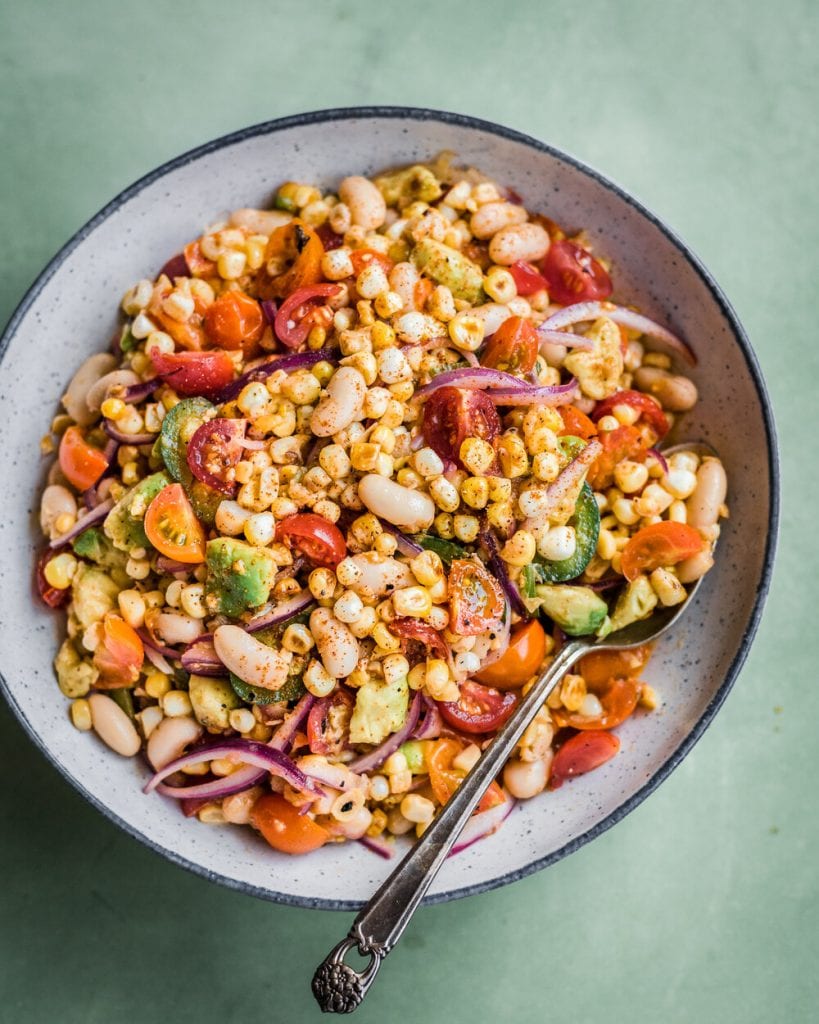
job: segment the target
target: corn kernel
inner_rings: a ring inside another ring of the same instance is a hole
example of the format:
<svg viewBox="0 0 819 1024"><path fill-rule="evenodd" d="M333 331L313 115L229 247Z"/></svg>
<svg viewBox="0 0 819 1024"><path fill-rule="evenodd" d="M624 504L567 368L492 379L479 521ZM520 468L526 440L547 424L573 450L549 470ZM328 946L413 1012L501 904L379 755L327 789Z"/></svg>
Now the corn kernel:
<svg viewBox="0 0 819 1024"><path fill-rule="evenodd" d="M309 693L315 697L320 698L327 696L335 689L336 681L325 668L320 661L312 658L303 676L304 684Z"/></svg>
<svg viewBox="0 0 819 1024"><path fill-rule="evenodd" d="M78 567L77 559L69 552L63 552L47 562L43 570L45 578L50 587L61 590L65 590L69 587Z"/></svg>
<svg viewBox="0 0 819 1024"><path fill-rule="evenodd" d="M455 537L463 543L473 543L477 538L480 525L477 517L466 515L455 515L453 521L453 526Z"/></svg>
<svg viewBox="0 0 819 1024"><path fill-rule="evenodd" d="M659 701L655 689L648 684L643 683L640 690L639 705L647 710L654 710L659 706Z"/></svg>
<svg viewBox="0 0 819 1024"><path fill-rule="evenodd" d="M400 806L401 814L409 821L422 824L431 821L434 816L435 810L435 806L432 801L416 793L410 793L401 800Z"/></svg>
<svg viewBox="0 0 819 1024"><path fill-rule="evenodd" d="M370 634L377 644L381 649L390 653L399 651L401 646L400 639L390 632L387 626L384 622L377 622L373 627Z"/></svg>
<svg viewBox="0 0 819 1024"><path fill-rule="evenodd" d="M494 301L504 304L508 303L517 296L517 288L513 277L510 271L503 267L493 266L488 271L484 279L484 290Z"/></svg>
<svg viewBox="0 0 819 1024"><path fill-rule="evenodd" d="M485 475L491 468L495 460L495 451L490 443L480 437L469 437L462 442L459 452L460 459L467 469L476 476Z"/></svg>
<svg viewBox="0 0 819 1024"><path fill-rule="evenodd" d="M529 467L529 461L525 445L519 435L512 433L507 433L498 440L498 447L497 451L503 473L506 478L512 479L525 475Z"/></svg>
<svg viewBox="0 0 819 1024"><path fill-rule="evenodd" d="M77 730L84 731L89 731L92 727L92 720L90 706L89 702L85 698L80 698L73 701L70 707L70 715L72 723Z"/></svg>
<svg viewBox="0 0 819 1024"><path fill-rule="evenodd" d="M462 484L460 490L460 495L462 500L473 509L482 509L487 505L489 494L489 485L486 477L469 477Z"/></svg>
<svg viewBox="0 0 819 1024"><path fill-rule="evenodd" d="M501 551L501 556L508 564L516 566L526 566L534 560L537 550L535 538L531 533L525 530L517 530L510 539L506 542Z"/></svg>
<svg viewBox="0 0 819 1024"><path fill-rule="evenodd" d="M168 717L182 717L188 715L192 712L192 706L188 693L183 690L168 690L162 697L160 702L162 707L163 713Z"/></svg>
<svg viewBox="0 0 819 1024"><path fill-rule="evenodd" d="M244 272L247 261L247 257L244 252L234 251L225 251L218 257L217 264L218 273L224 280L237 280Z"/></svg>
<svg viewBox="0 0 819 1024"><path fill-rule="evenodd" d="M481 345L484 339L484 322L482 318L468 311L459 312L449 321L448 328L449 336L454 347L462 351L475 352Z"/></svg>
<svg viewBox="0 0 819 1024"><path fill-rule="evenodd" d="M614 467L614 479L617 486L624 494L631 494L641 490L648 481L648 470L646 466L640 463L628 460L624 460Z"/></svg>
<svg viewBox="0 0 819 1024"><path fill-rule="evenodd" d="M311 593L316 600L326 600L332 598L335 591L336 581L336 577L332 570L325 568L316 568L310 574L308 578L308 587Z"/></svg>
<svg viewBox="0 0 819 1024"><path fill-rule="evenodd" d="M119 592L117 599L120 612L125 622L134 629L138 629L144 625L146 606L145 601L141 593L135 589L127 589Z"/></svg>

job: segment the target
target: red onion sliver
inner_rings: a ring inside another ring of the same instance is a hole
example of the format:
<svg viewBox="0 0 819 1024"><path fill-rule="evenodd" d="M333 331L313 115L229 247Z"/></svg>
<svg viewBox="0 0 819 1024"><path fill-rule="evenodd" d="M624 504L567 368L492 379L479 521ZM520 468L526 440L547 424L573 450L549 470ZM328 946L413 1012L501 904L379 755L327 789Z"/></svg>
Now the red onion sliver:
<svg viewBox="0 0 819 1024"><path fill-rule="evenodd" d="M664 455L656 448L651 448L647 450L647 454L655 458L661 466L663 473L667 475L669 471L669 465Z"/></svg>
<svg viewBox="0 0 819 1024"><path fill-rule="evenodd" d="M423 547L415 542L398 528L384 520L379 520L384 530L395 537L398 551L406 557L413 558L422 553L423 553Z"/></svg>
<svg viewBox="0 0 819 1024"><path fill-rule="evenodd" d="M155 789L162 795L182 800L202 800L217 799L246 790L262 780L266 774L265 770L254 765L245 765L228 775L196 785L183 787L172 787L160 782Z"/></svg>
<svg viewBox="0 0 819 1024"><path fill-rule="evenodd" d="M566 347L585 348L590 349L594 347L594 342L590 339L583 336L571 333L539 328L538 332L541 342L547 342L562 345Z"/></svg>
<svg viewBox="0 0 819 1024"><path fill-rule="evenodd" d="M394 843L391 843L379 837L362 836L358 841L363 846L372 852L387 860L392 859L395 854Z"/></svg>
<svg viewBox="0 0 819 1024"><path fill-rule="evenodd" d="M282 622L305 610L312 603L314 599L309 591L305 589L285 602L256 615L245 627L247 633L252 633L262 629Z"/></svg>
<svg viewBox="0 0 819 1024"><path fill-rule="evenodd" d="M529 616L517 587L510 579L503 560L500 555L497 541L490 527L486 526L478 535L488 554L488 561L489 567L502 587L512 611L520 616L528 618Z"/></svg>
<svg viewBox="0 0 819 1024"><path fill-rule="evenodd" d="M183 652L180 659L182 666L186 671L199 675L214 677L226 675L226 668L217 656L212 640L204 640L200 639L190 644Z"/></svg>
<svg viewBox="0 0 819 1024"><path fill-rule="evenodd" d="M153 394L163 382L161 378L156 377L149 380L126 388L122 398L125 403L138 403Z"/></svg>
<svg viewBox="0 0 819 1024"><path fill-rule="evenodd" d="M413 734L413 739L422 740L439 738L443 725L443 720L437 705L432 699L423 694L424 710L423 718L420 719Z"/></svg>
<svg viewBox="0 0 819 1024"><path fill-rule="evenodd" d="M54 549L65 545L89 527L104 519L114 504L113 499L109 499L99 504L93 509L79 518L72 529L66 533L50 541L49 548Z"/></svg>
<svg viewBox="0 0 819 1024"><path fill-rule="evenodd" d="M468 390L481 390L499 388L527 388L526 382L511 374L498 370L479 366L475 368L469 367L446 371L435 377L433 381L416 391L414 398L426 398L442 387L452 386Z"/></svg>
<svg viewBox="0 0 819 1024"><path fill-rule="evenodd" d="M310 711L316 700L313 695L306 693L301 698L272 737L268 745L272 749L279 750L286 753L291 747L296 734L308 716Z"/></svg>
<svg viewBox="0 0 819 1024"><path fill-rule="evenodd" d="M152 444L157 440L158 435L146 432L135 434L127 434L118 430L110 419L104 419L102 422L103 429L108 436L120 444L138 446Z"/></svg>
<svg viewBox="0 0 819 1024"><path fill-rule="evenodd" d="M365 772L378 767L408 739L412 736L419 718L421 703L421 693L416 692L411 703L404 723L398 731L368 753L360 756L347 764L347 768L355 772Z"/></svg>
<svg viewBox="0 0 819 1024"><path fill-rule="evenodd" d="M167 676L173 676L173 669L164 656L163 656L151 647L147 645L143 645L146 659L152 664L155 669Z"/></svg>
<svg viewBox="0 0 819 1024"><path fill-rule="evenodd" d="M565 384L554 386L533 386L524 384L521 388L494 388L486 391L487 397L497 405L522 406L533 404L555 406L571 403L578 392L578 382L573 378Z"/></svg>
<svg viewBox="0 0 819 1024"><path fill-rule="evenodd" d="M179 652L170 647L164 645L155 639L145 627L139 627L136 631L146 649L151 649L156 653L166 658L175 659L181 658Z"/></svg>
<svg viewBox="0 0 819 1024"><path fill-rule="evenodd" d="M189 572L193 569L193 565L189 563L184 563L160 554L155 561L157 571L173 574L185 572Z"/></svg>
<svg viewBox="0 0 819 1024"><path fill-rule="evenodd" d="M278 306L274 300L262 300L260 304L264 317L268 325L272 327L276 316Z"/></svg>
<svg viewBox="0 0 819 1024"><path fill-rule="evenodd" d="M611 309L615 308L613 304L590 301L570 305L562 308L547 318L539 327L539 332L556 331L564 327L570 326L576 323L594 320L603 315L608 316Z"/></svg>
<svg viewBox="0 0 819 1024"><path fill-rule="evenodd" d="M506 801L486 811L475 814L471 817L453 846L449 856L452 856L463 851L479 840L487 837L498 830L511 813L517 802L505 791Z"/></svg>

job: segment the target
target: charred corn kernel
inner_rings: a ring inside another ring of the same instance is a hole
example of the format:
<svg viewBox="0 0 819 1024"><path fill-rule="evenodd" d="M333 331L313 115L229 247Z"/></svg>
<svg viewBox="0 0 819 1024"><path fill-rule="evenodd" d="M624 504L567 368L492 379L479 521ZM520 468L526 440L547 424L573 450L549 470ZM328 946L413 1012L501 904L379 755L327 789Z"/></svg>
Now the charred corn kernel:
<svg viewBox="0 0 819 1024"><path fill-rule="evenodd" d="M394 428L402 424L404 416L404 406L401 401L391 397L386 410L380 418L381 425L387 426Z"/></svg>
<svg viewBox="0 0 819 1024"><path fill-rule="evenodd" d="M633 425L639 418L641 414L640 410L626 404L616 404L612 410L612 414L621 425Z"/></svg>
<svg viewBox="0 0 819 1024"><path fill-rule="evenodd" d="M441 459L433 449L425 446L415 453L413 459L413 464L417 472L424 478L429 478L437 476L443 473L444 465Z"/></svg>
<svg viewBox="0 0 819 1024"><path fill-rule="evenodd" d="M244 387L237 398L236 402L238 409L249 418L253 419L269 408L270 395L268 390L262 382L252 382Z"/></svg>
<svg viewBox="0 0 819 1024"><path fill-rule="evenodd" d="M433 524L435 531L442 539L452 539L454 535L452 516L443 512L436 515Z"/></svg>
<svg viewBox="0 0 819 1024"><path fill-rule="evenodd" d="M643 365L657 367L663 369L670 369L672 364L669 356L663 353L653 352L647 352L643 358Z"/></svg>
<svg viewBox="0 0 819 1024"><path fill-rule="evenodd" d="M420 690L424 685L426 673L426 667L423 663L419 663L411 668L407 676L410 689L415 690Z"/></svg>
<svg viewBox="0 0 819 1024"><path fill-rule="evenodd" d="M317 324L310 329L307 340L308 348L315 351L321 349L325 344L327 336L327 332L324 326Z"/></svg>
<svg viewBox="0 0 819 1024"><path fill-rule="evenodd" d="M409 664L406 658L401 654L392 654L383 659L382 666L385 681L391 684L402 680L408 675L409 669Z"/></svg>
<svg viewBox="0 0 819 1024"><path fill-rule="evenodd" d="M396 434L392 429L379 425L373 429L370 435L370 442L378 445L382 452L389 454L394 452L396 445Z"/></svg>
<svg viewBox="0 0 819 1024"><path fill-rule="evenodd" d="M336 575L339 583L345 587L349 587L357 583L362 578L362 571L352 558L347 557L340 562L336 568Z"/></svg>
<svg viewBox="0 0 819 1024"><path fill-rule="evenodd" d="M508 269L497 266L491 266L484 278L484 290L496 302L505 304L517 297L517 288L513 277Z"/></svg>
<svg viewBox="0 0 819 1024"><path fill-rule="evenodd" d="M461 351L475 352L482 344L484 337L484 322L482 318L468 311L463 311L455 315L448 323L448 333L453 346Z"/></svg>
<svg viewBox="0 0 819 1024"><path fill-rule="evenodd" d="M372 300L383 293L387 292L389 288L387 277L382 267L377 262L371 262L362 269L356 280L356 289L363 299Z"/></svg>
<svg viewBox="0 0 819 1024"><path fill-rule="evenodd" d="M462 500L473 509L482 509L487 505L489 494L489 485L486 477L469 477L462 484L460 490L460 495Z"/></svg>
<svg viewBox="0 0 819 1024"><path fill-rule="evenodd" d="M659 702L655 689L649 685L644 683L640 688L639 705L647 710L654 710L659 706Z"/></svg>
<svg viewBox="0 0 819 1024"><path fill-rule="evenodd" d="M164 713L166 717L181 717L191 714L192 710L191 702L187 692L183 690L169 690L162 697L160 702Z"/></svg>
<svg viewBox="0 0 819 1024"><path fill-rule="evenodd" d="M637 511L634 500L628 499L622 497L615 500L612 504L612 510L614 515L619 522L625 525L635 525L639 520L642 513Z"/></svg>
<svg viewBox="0 0 819 1024"><path fill-rule="evenodd" d="M314 512L330 522L335 523L340 517L341 510L338 504L328 499L321 499L316 501L313 507Z"/></svg>
<svg viewBox="0 0 819 1024"><path fill-rule="evenodd" d="M405 487L412 489L418 489L422 486L423 480L415 471L405 466L396 473L396 482Z"/></svg>
<svg viewBox="0 0 819 1024"><path fill-rule="evenodd" d="M362 614L355 622L349 624L349 628L355 637L362 639L370 635L377 622L377 617L375 609L371 607L364 607Z"/></svg>
<svg viewBox="0 0 819 1024"><path fill-rule="evenodd" d="M397 589L392 596L393 606L397 615L403 617L417 617L422 618L428 616L432 608L432 601L428 590L421 585Z"/></svg>
<svg viewBox="0 0 819 1024"><path fill-rule="evenodd" d="M240 708L231 710L229 717L229 721L230 727L241 734L251 732L256 724L252 712L246 708Z"/></svg>
<svg viewBox="0 0 819 1024"><path fill-rule="evenodd" d="M577 548L576 533L572 526L555 526L542 534L537 543L538 552L545 558L552 561L561 561L573 556Z"/></svg>
<svg viewBox="0 0 819 1024"><path fill-rule="evenodd" d="M325 568L316 568L310 574L308 578L308 587L311 593L316 600L326 600L332 598L335 590L336 582L336 577L332 570Z"/></svg>
<svg viewBox="0 0 819 1024"><path fill-rule="evenodd" d="M319 384L323 386L327 384L335 371L335 367L328 361L323 360L314 365L310 371L314 377L318 380Z"/></svg>
<svg viewBox="0 0 819 1024"><path fill-rule="evenodd" d="M640 463L629 460L624 460L616 465L614 469L614 479L617 486L624 494L632 494L641 490L646 484L648 480L648 470L646 466Z"/></svg>
<svg viewBox="0 0 819 1024"><path fill-rule="evenodd" d="M380 522L376 516L368 512L363 515L358 517L352 524L350 529L354 539L366 547L371 547L377 537L383 532L383 528Z"/></svg>
<svg viewBox="0 0 819 1024"><path fill-rule="evenodd" d="M205 604L204 585L198 582L186 585L181 592L180 603L183 611L192 618L197 619L204 619L208 614L207 609Z"/></svg>
<svg viewBox="0 0 819 1024"><path fill-rule="evenodd" d="M134 629L138 629L144 625L146 603L141 593L135 589L127 589L119 592L117 599L120 612L125 622Z"/></svg>
<svg viewBox="0 0 819 1024"><path fill-rule="evenodd" d="M342 445L336 444L329 444L319 452L319 463L321 467L332 480L340 480L347 476L351 469L351 461Z"/></svg>
<svg viewBox="0 0 819 1024"><path fill-rule="evenodd" d="M415 387L412 381L408 379L404 381L393 383L389 385L389 391L399 404L408 402L414 396ZM390 423L389 426L397 425Z"/></svg>
<svg viewBox="0 0 819 1024"><path fill-rule="evenodd" d="M489 499L494 502L501 501L506 501L510 499L512 494L512 482L504 477L487 477L489 488Z"/></svg>
<svg viewBox="0 0 819 1024"><path fill-rule="evenodd" d="M333 613L338 620L344 623L351 623L356 621L363 613L364 607L362 600L353 590L345 590L335 602L333 609Z"/></svg>
<svg viewBox="0 0 819 1024"><path fill-rule="evenodd" d="M70 715L72 723L77 730L84 731L89 731L92 727L92 720L90 706L89 702L85 698L80 698L73 701L70 708Z"/></svg>
<svg viewBox="0 0 819 1024"><path fill-rule="evenodd" d="M320 386L315 376L307 369L291 373L280 385L282 395L296 405L311 405L318 401L320 394Z"/></svg>
<svg viewBox="0 0 819 1024"><path fill-rule="evenodd" d="M322 259L321 266L322 272L325 278L330 281L340 281L352 276L354 272L349 250L345 246L325 253Z"/></svg>
<svg viewBox="0 0 819 1024"><path fill-rule="evenodd" d="M347 366L351 366L359 370L368 386L373 384L376 380L378 375L378 365L375 356L369 352L360 352L342 360L341 365Z"/></svg>
<svg viewBox="0 0 819 1024"><path fill-rule="evenodd" d="M459 455L462 462L470 472L477 476L482 476L489 472L495 460L495 450L489 442L479 437L468 437L461 443Z"/></svg>
<svg viewBox="0 0 819 1024"><path fill-rule="evenodd" d="M377 419L383 416L387 410L391 400L391 395L387 388L380 387L371 387L366 394L363 403L363 411L365 416L370 418Z"/></svg>
<svg viewBox="0 0 819 1024"><path fill-rule="evenodd" d="M412 572L420 584L424 586L431 586L443 579L445 574L440 557L436 552L425 550L410 560L409 564Z"/></svg>
<svg viewBox="0 0 819 1024"><path fill-rule="evenodd" d="M377 355L378 374L387 385L396 384L408 380L412 375L412 371L404 354L396 347L380 350Z"/></svg>
<svg viewBox="0 0 819 1024"><path fill-rule="evenodd" d="M452 759L452 767L459 771L469 772L475 765L481 756L481 749L477 744L471 743Z"/></svg>
<svg viewBox="0 0 819 1024"><path fill-rule="evenodd" d="M640 517L648 517L662 514L672 503L674 499L664 487L658 484L652 483L645 488L640 496L633 501L634 512ZM617 511L615 506L615 516Z"/></svg>
<svg viewBox="0 0 819 1024"><path fill-rule="evenodd" d="M667 511L667 518L671 521L681 523L687 523L687 507L684 501L680 500L675 500L669 507Z"/></svg>
<svg viewBox="0 0 819 1024"><path fill-rule="evenodd" d="M361 299L356 304L356 312L358 316L359 322L363 327L371 327L375 322L375 316L373 310L371 301L367 299Z"/></svg>
<svg viewBox="0 0 819 1024"><path fill-rule="evenodd" d="M491 502L486 509L486 513L489 524L495 529L505 535L514 530L516 523L514 508L511 501Z"/></svg>
<svg viewBox="0 0 819 1024"><path fill-rule="evenodd" d="M371 340L373 351L376 352L392 348L395 344L395 331L390 325L381 321L377 321L372 325L371 334Z"/></svg>
<svg viewBox="0 0 819 1024"><path fill-rule="evenodd" d="M543 482L551 482L555 480L559 474L561 469L560 460L556 453L549 451L541 451L534 455L532 462L532 474L539 480Z"/></svg>
<svg viewBox="0 0 819 1024"><path fill-rule="evenodd" d="M522 438L516 434L505 434L497 442L497 452L503 473L506 478L512 479L525 475L529 467L528 455Z"/></svg>
<svg viewBox="0 0 819 1024"><path fill-rule="evenodd" d="M410 822L423 824L431 821L434 816L435 810L435 804L430 800L416 793L410 793L402 799L400 807L401 814Z"/></svg>
<svg viewBox="0 0 819 1024"><path fill-rule="evenodd" d="M377 622L373 627L370 634L375 642L384 651L392 653L400 650L401 644L399 638L390 632L385 622Z"/></svg>
<svg viewBox="0 0 819 1024"><path fill-rule="evenodd" d="M246 253L234 250L222 252L217 261L217 269L220 276L226 280L236 280L244 273L247 261Z"/></svg>
<svg viewBox="0 0 819 1024"><path fill-rule="evenodd" d="M688 498L693 492L696 487L697 479L695 473L688 469L684 469L676 468L670 468L664 479L662 486L676 499L682 500Z"/></svg>
<svg viewBox="0 0 819 1024"><path fill-rule="evenodd" d="M119 419L126 410L126 405L122 400L114 398L108 398L101 404L101 412L104 417L115 420Z"/></svg>
<svg viewBox="0 0 819 1024"><path fill-rule="evenodd" d="M466 515L455 515L453 521L453 526L455 537L463 543L470 543L476 540L478 535L480 523L477 517Z"/></svg>
<svg viewBox="0 0 819 1024"><path fill-rule="evenodd" d="M77 559L69 552L63 552L46 563L44 570L44 575L50 587L61 590L65 590L69 587L78 567Z"/></svg>
<svg viewBox="0 0 819 1024"><path fill-rule="evenodd" d="M663 568L657 568L650 574L649 578L652 588L663 606L668 607L682 603L686 598L687 594L683 585L674 574Z"/></svg>
<svg viewBox="0 0 819 1024"><path fill-rule="evenodd" d="M379 446L370 442L358 442L353 444L350 449L350 461L354 469L360 472L370 472L374 470L376 466L380 452Z"/></svg>
<svg viewBox="0 0 819 1024"><path fill-rule="evenodd" d="M282 646L284 649L300 655L308 653L313 647L315 643L313 636L308 627L301 623L292 623L286 627L282 637Z"/></svg>
<svg viewBox="0 0 819 1024"><path fill-rule="evenodd" d="M547 427L542 427L526 433L526 449L530 455L536 455L542 453L553 453L557 454L559 450L557 436L554 431Z"/></svg>
<svg viewBox="0 0 819 1024"><path fill-rule="evenodd" d="M452 513L458 509L460 502L460 498L457 488L444 477L440 476L430 481L429 486L429 493L436 505L445 512Z"/></svg>
<svg viewBox="0 0 819 1024"><path fill-rule="evenodd" d="M567 674L564 678L560 688L560 695L563 706L570 711L579 711L586 695L586 684L584 679L581 675Z"/></svg>
<svg viewBox="0 0 819 1024"><path fill-rule="evenodd" d="M525 530L518 530L505 544L501 551L501 556L508 564L518 566L526 566L534 560L537 550L535 538L531 533Z"/></svg>
<svg viewBox="0 0 819 1024"><path fill-rule="evenodd" d="M336 679L328 672L320 661L312 658L303 676L304 684L309 693L315 697L320 698L327 696L335 689Z"/></svg>
<svg viewBox="0 0 819 1024"><path fill-rule="evenodd" d="M377 553L385 557L389 557L393 555L397 549L397 540L392 534L385 532L377 537L374 544L374 548Z"/></svg>
<svg viewBox="0 0 819 1024"><path fill-rule="evenodd" d="M430 314L440 321L448 324L456 315L456 308L451 290L447 286L439 285L433 289L427 304L427 308Z"/></svg>
<svg viewBox="0 0 819 1024"><path fill-rule="evenodd" d="M600 558L606 561L610 561L616 552L617 548L615 537L610 530L601 528L598 536L598 540L596 550Z"/></svg>
<svg viewBox="0 0 819 1024"><path fill-rule="evenodd" d="M388 819L386 813L380 809L376 809L372 814L371 820L366 832L366 835L372 838L380 836L386 830ZM386 779L384 779L384 784L388 796L389 792L389 785ZM372 795L372 790L370 790L370 799L384 799L382 798L377 798Z"/></svg>

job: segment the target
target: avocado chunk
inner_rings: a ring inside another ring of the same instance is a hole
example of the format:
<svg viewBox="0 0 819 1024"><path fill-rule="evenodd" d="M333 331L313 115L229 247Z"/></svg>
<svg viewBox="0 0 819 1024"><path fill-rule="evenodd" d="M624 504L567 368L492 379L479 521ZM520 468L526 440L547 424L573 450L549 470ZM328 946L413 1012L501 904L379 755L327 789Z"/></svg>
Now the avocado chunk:
<svg viewBox="0 0 819 1024"><path fill-rule="evenodd" d="M427 167L420 165L415 165L377 177L374 182L382 194L387 205L396 206L401 210L415 201L430 203L442 196L442 188L434 173Z"/></svg>
<svg viewBox="0 0 819 1024"><path fill-rule="evenodd" d="M159 440L159 452L171 477L176 481L185 483L185 478L190 472L187 463L187 444L197 429L214 409L212 403L203 398L185 398L167 412L163 420Z"/></svg>
<svg viewBox="0 0 819 1024"><path fill-rule="evenodd" d="M74 699L84 697L96 682L99 674L97 669L89 663L81 659L71 639L66 639L61 646L55 659L54 664L60 690L66 697Z"/></svg>
<svg viewBox="0 0 819 1024"><path fill-rule="evenodd" d="M618 598L611 619L611 631L619 630L632 623L648 617L657 605L658 599L646 575L640 575L627 585Z"/></svg>
<svg viewBox="0 0 819 1024"><path fill-rule="evenodd" d="M135 548L146 548L150 547L143 525L143 520L148 507L152 501L163 488L172 482L166 473L158 472L141 481L127 492L122 497L108 514L103 525L104 533L120 551L129 551Z"/></svg>
<svg viewBox="0 0 819 1024"><path fill-rule="evenodd" d="M229 728L229 712L241 706L241 701L228 681L221 678L213 678L192 674L190 675L188 692L194 715L203 727L210 732L223 731Z"/></svg>
<svg viewBox="0 0 819 1024"><path fill-rule="evenodd" d="M277 566L269 551L232 538L221 537L208 542L206 552L207 571L206 590L209 608L213 611L235 618L248 609L256 608L266 602L277 572Z"/></svg>
<svg viewBox="0 0 819 1024"><path fill-rule="evenodd" d="M126 561L125 553L116 549L100 527L90 527L79 535L72 543L75 554L104 568L124 568Z"/></svg>
<svg viewBox="0 0 819 1024"><path fill-rule="evenodd" d="M419 242L412 251L411 258L416 267L439 284L449 287L455 298L464 300L473 305L481 304L486 298L483 289L483 275L479 267L456 249L428 238Z"/></svg>
<svg viewBox="0 0 819 1024"><path fill-rule="evenodd" d="M357 690L355 707L350 722L350 743L380 744L390 734L400 729L406 719L409 696L409 689L407 679L403 677L391 683L382 680L370 679Z"/></svg>
<svg viewBox="0 0 819 1024"><path fill-rule="evenodd" d="M536 587L536 593L540 601L540 607L566 634L574 636L592 634L600 627L607 615L608 609L606 604L591 588L562 585L542 585Z"/></svg>
<svg viewBox="0 0 819 1024"><path fill-rule="evenodd" d="M81 563L78 567L72 581L72 611L79 625L83 630L102 619L109 612L115 608L117 595L120 589L107 573L98 568Z"/></svg>

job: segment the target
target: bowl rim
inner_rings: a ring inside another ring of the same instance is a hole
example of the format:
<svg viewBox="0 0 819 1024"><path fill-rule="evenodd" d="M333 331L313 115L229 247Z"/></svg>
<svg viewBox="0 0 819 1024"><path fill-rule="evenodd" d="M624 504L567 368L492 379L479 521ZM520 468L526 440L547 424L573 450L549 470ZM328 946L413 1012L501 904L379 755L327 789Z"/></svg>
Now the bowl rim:
<svg viewBox="0 0 819 1024"><path fill-rule="evenodd" d="M771 583L778 538L780 514L780 481L777 436L771 400L755 353L740 320L717 282L688 244L645 205L617 183L579 159L526 133L474 116L431 108L376 105L321 109L260 122L210 140L163 163L122 190L71 236L40 272L17 305L0 337L0 371L7 350L25 316L52 277L77 247L98 226L140 192L169 173L216 151L252 138L308 125L365 118L438 122L481 131L555 157L615 194L655 226L677 249L698 274L731 327L745 360L763 411L770 485L770 515L761 574L752 611L736 654L715 694L689 733L671 755L638 791L589 829L548 854L499 877L424 897L423 905L439 904L500 888L554 864L607 831L644 801L680 764L708 728L729 693L745 661L758 628ZM0 690L29 738L50 763L89 803L130 836L174 864L209 880L271 902L314 909L345 911L359 910L363 901L317 898L271 891L206 868L159 844L119 817L55 759L19 705L1 670Z"/></svg>

